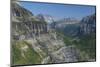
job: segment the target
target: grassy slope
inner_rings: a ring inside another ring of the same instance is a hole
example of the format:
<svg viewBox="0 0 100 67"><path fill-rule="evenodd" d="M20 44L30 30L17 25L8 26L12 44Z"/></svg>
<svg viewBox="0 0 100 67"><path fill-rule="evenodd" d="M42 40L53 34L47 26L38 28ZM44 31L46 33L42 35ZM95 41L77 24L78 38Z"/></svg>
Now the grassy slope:
<svg viewBox="0 0 100 67"><path fill-rule="evenodd" d="M13 48L12 52L13 58L13 62L15 65L26 64L36 64L40 63L41 58L40 57L38 54L39 53L37 53L32 49L31 45L24 41L20 41L22 42L14 42L12 45L12 50ZM26 44L28 47L27 51L23 53L25 54L25 56L24 58L21 54L21 47L25 46Z"/></svg>
<svg viewBox="0 0 100 67"><path fill-rule="evenodd" d="M80 50L86 52L84 53L88 54L89 59L95 59L96 55L96 39L95 34L89 34L91 35L86 35L80 38L80 41L75 43L76 42L74 42ZM83 55L83 57L84 57L84 56Z"/></svg>

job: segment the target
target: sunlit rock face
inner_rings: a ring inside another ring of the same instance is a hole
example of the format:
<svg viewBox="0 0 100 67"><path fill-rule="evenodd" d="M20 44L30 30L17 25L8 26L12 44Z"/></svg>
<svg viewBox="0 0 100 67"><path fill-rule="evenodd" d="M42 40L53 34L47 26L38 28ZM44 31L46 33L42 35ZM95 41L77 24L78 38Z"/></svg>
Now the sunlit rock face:
<svg viewBox="0 0 100 67"><path fill-rule="evenodd" d="M17 2L13 1L12 4L11 10L12 14L12 18L11 16L12 22L12 28L13 26L12 31L12 35L16 35L14 36L16 40L17 38L18 40L18 36L20 39L20 36L26 36L23 38L33 37L33 35L39 35L41 33L47 33L48 32L47 29L47 24L43 19L41 20L35 17L32 13L33 12L31 12L28 10L20 6L21 5Z"/></svg>
<svg viewBox="0 0 100 67"><path fill-rule="evenodd" d="M43 20L49 24L53 23L54 21L54 17L50 16L50 15L38 14L37 17L38 18L42 20Z"/></svg>

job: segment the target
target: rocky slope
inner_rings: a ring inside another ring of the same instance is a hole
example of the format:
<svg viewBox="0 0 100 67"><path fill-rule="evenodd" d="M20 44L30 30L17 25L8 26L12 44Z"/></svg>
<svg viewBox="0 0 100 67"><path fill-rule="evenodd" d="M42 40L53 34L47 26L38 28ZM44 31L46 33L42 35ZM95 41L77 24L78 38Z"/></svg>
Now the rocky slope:
<svg viewBox="0 0 100 67"><path fill-rule="evenodd" d="M57 38L55 33L52 33L48 34L43 34L38 37L36 35L35 39L31 38L32 39L27 39L21 40L28 43L32 48L39 56L38 58L41 58L40 62L35 63L35 62L32 64L42 64L51 63L55 63L70 62L77 62L79 59L79 53L77 49L75 48L77 47L71 46L66 46L62 39L63 38ZM22 57L25 59L29 59L27 57L27 50L30 49L27 45L23 45L25 46L20 46L21 54L20 52L21 56ZM28 64L27 62L26 64Z"/></svg>

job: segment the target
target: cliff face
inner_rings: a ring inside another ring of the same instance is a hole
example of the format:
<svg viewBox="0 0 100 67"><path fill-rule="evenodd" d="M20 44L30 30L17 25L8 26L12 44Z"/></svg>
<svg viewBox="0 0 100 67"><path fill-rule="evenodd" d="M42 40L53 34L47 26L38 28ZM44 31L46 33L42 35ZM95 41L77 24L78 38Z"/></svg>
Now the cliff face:
<svg viewBox="0 0 100 67"><path fill-rule="evenodd" d="M94 14L83 18L80 22L81 22L80 25L80 33L86 35L84 34L96 33L96 15Z"/></svg>
<svg viewBox="0 0 100 67"><path fill-rule="evenodd" d="M37 17L32 14L32 12L30 12L30 11L26 9L21 6L20 5L18 2L12 2L12 8L11 9L12 15L11 19L12 17L12 34L15 40L16 39L20 39L20 36L24 36L25 39L25 37L28 38L33 37L33 34L37 34L36 35L43 32L47 32L47 24L43 18L41 18L42 16Z"/></svg>
<svg viewBox="0 0 100 67"><path fill-rule="evenodd" d="M30 17L34 15L31 13L31 12L20 6L18 2L14 1L13 0L11 4L12 8L11 6L12 18L11 16L12 22L12 34L15 39L18 39L20 35L23 35L27 33L28 29L30 29L30 27L27 27L29 26L24 23L27 22L29 24L31 24L30 20L31 21Z"/></svg>

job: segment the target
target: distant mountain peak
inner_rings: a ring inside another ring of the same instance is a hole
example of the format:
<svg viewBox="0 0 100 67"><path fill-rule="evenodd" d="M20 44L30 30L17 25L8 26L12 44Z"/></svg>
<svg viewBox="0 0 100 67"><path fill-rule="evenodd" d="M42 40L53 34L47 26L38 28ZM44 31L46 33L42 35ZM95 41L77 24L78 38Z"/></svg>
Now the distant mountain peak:
<svg viewBox="0 0 100 67"><path fill-rule="evenodd" d="M53 22L54 22L54 17L50 15L44 14L38 14L36 17L41 20L43 20L49 24Z"/></svg>

